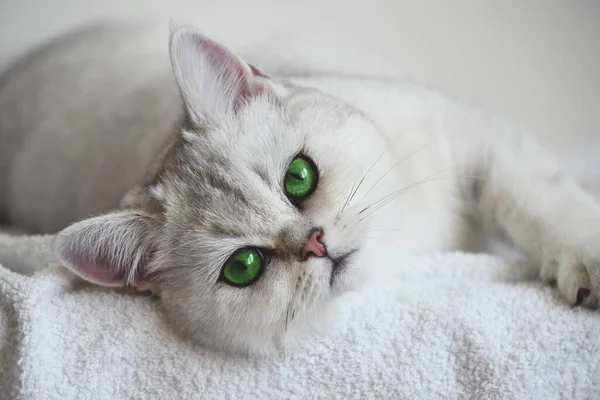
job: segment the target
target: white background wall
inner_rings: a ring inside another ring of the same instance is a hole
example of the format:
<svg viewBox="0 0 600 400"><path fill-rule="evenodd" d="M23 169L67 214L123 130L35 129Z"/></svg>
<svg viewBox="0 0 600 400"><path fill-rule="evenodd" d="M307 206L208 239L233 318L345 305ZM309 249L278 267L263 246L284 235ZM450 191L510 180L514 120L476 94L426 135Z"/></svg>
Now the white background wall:
<svg viewBox="0 0 600 400"><path fill-rule="evenodd" d="M409 1L403 0L309 0L290 2L271 0L180 0L162 1L140 0L0 0L0 68L42 39L73 26L100 16L139 17L157 17L165 21L171 18L187 21L222 39L234 41L287 33L300 38L308 48L321 42L338 49L328 54L339 62L357 65L378 59L391 63L401 75L461 97L507 116L514 121L549 136L556 145L600 143L600 0L470 0Z"/></svg>

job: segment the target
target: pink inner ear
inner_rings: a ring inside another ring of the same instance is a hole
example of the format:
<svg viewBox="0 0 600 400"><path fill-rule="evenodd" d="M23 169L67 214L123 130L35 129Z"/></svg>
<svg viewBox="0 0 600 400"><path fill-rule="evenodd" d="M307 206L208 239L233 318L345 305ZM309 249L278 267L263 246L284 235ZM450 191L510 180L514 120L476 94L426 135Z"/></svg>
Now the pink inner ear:
<svg viewBox="0 0 600 400"><path fill-rule="evenodd" d="M76 273L85 279L94 283L105 286L115 287L124 285L126 277L125 272L121 269L111 265L104 260L97 260L93 262L87 257L83 255L72 255L68 260Z"/></svg>
<svg viewBox="0 0 600 400"><path fill-rule="evenodd" d="M219 44L210 40L205 39L201 41L200 48L201 53L209 54L213 64L221 66L227 80L238 82L238 92L236 98L236 105L239 105L240 101L246 100L262 93L264 88L263 84L256 79L256 77L266 77L257 68L249 64L245 63L227 49Z"/></svg>

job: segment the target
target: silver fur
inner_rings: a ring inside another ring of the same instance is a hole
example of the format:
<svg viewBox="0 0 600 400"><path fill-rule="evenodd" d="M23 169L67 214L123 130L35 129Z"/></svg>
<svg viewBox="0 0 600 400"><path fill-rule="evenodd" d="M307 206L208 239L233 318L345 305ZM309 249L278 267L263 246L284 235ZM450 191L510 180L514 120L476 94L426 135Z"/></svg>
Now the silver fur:
<svg viewBox="0 0 600 400"><path fill-rule="evenodd" d="M599 230L584 228L565 219L555 205L572 206L581 219L600 221L600 207L571 180L560 174L556 164L540 147L500 121L417 88L385 81L329 77L279 80L262 75L225 48L189 27L174 27L169 47L174 75L170 75L165 54L154 31L97 26L61 40L8 73L0 90L1 209L7 221L38 231L61 230L54 245L64 265L83 278L105 286L130 286L159 294L165 314L179 331L210 346L236 351L265 353L296 345L314 329L329 323L338 299L386 266L369 265L368 253L381 245L370 240L373 232L381 231L397 247L414 251L468 249L473 241L473 220L498 229L522 247L540 266L543 279L558 279L561 292L571 304L578 301L580 287L593 289L583 303L593 305L598 298L598 252L590 243ZM260 280L246 288L231 287L217 280L224 262L237 248L254 245L274 249ZM299 209L287 199L281 188L287 166L300 151L312 158L321 173L317 191ZM330 258L299 259L298 255L311 228L322 227ZM332 275L333 258L352 253L341 273ZM121 200L121 210L109 213ZM533 193L546 197L533 202Z"/></svg>

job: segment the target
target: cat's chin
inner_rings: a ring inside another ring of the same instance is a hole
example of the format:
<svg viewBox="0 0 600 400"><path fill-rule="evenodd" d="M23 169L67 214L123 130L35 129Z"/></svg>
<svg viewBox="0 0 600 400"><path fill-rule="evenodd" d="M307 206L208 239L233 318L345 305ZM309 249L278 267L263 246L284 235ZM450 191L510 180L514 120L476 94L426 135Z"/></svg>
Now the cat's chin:
<svg viewBox="0 0 600 400"><path fill-rule="evenodd" d="M239 342L233 345L219 346L220 350L224 350L228 353L251 356L276 357L281 354L288 355L308 349L318 336L327 336L333 332L336 325L344 322L344 316L349 308L348 303L349 296L353 296L365 286L366 271L353 262L337 273L331 286L331 290L327 298L314 308L315 312L311 312L301 316L296 316L289 324L286 330L269 338L269 334L262 337L248 338L243 343Z"/></svg>
<svg viewBox="0 0 600 400"><path fill-rule="evenodd" d="M363 285L357 274L352 274L352 279L340 275L340 282L335 284L328 300L324 301L317 308L319 313L311 313L291 321L286 331L272 336L266 334L262 337L246 338L221 337L217 338L212 335L195 334L192 340L197 344L232 356L253 357L266 357L271 358L283 355L285 356L310 349L313 342L320 336L329 336L337 324L344 323L346 312L348 310L347 303L348 296L352 296Z"/></svg>
<svg viewBox="0 0 600 400"><path fill-rule="evenodd" d="M344 318L342 318L347 308L345 306L345 299L349 292L346 292L331 296L328 300L322 303L317 308L319 313L312 313L297 319L290 324L287 331L276 339L269 348L256 348L263 355L275 356L278 354L283 354L287 355L298 352L301 352L307 349L311 349L314 342L319 336L328 336L334 331L334 327L339 323L343 323ZM254 351L255 356L258 353Z"/></svg>

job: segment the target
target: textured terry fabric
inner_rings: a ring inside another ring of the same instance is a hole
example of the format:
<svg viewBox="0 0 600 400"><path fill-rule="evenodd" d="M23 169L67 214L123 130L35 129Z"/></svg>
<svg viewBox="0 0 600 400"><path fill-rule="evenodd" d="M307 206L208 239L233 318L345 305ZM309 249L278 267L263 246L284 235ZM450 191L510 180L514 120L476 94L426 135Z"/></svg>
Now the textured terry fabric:
<svg viewBox="0 0 600 400"><path fill-rule="evenodd" d="M333 328L292 353L273 357L235 357L207 350L183 340L173 333L157 311L158 303L150 298L97 289L83 284L62 268L53 267L29 277L8 271L10 261L26 269L33 262L53 264L54 260L47 247L49 237L16 238L0 234L0 258L6 266L0 269L0 399L169 399L173 398L240 399L591 399L600 399L600 313L582 309L573 309L563 304L554 289L524 280L528 274L517 265L509 264L491 256L456 253L402 258L381 283L373 282L361 291L347 296L343 311Z"/></svg>

